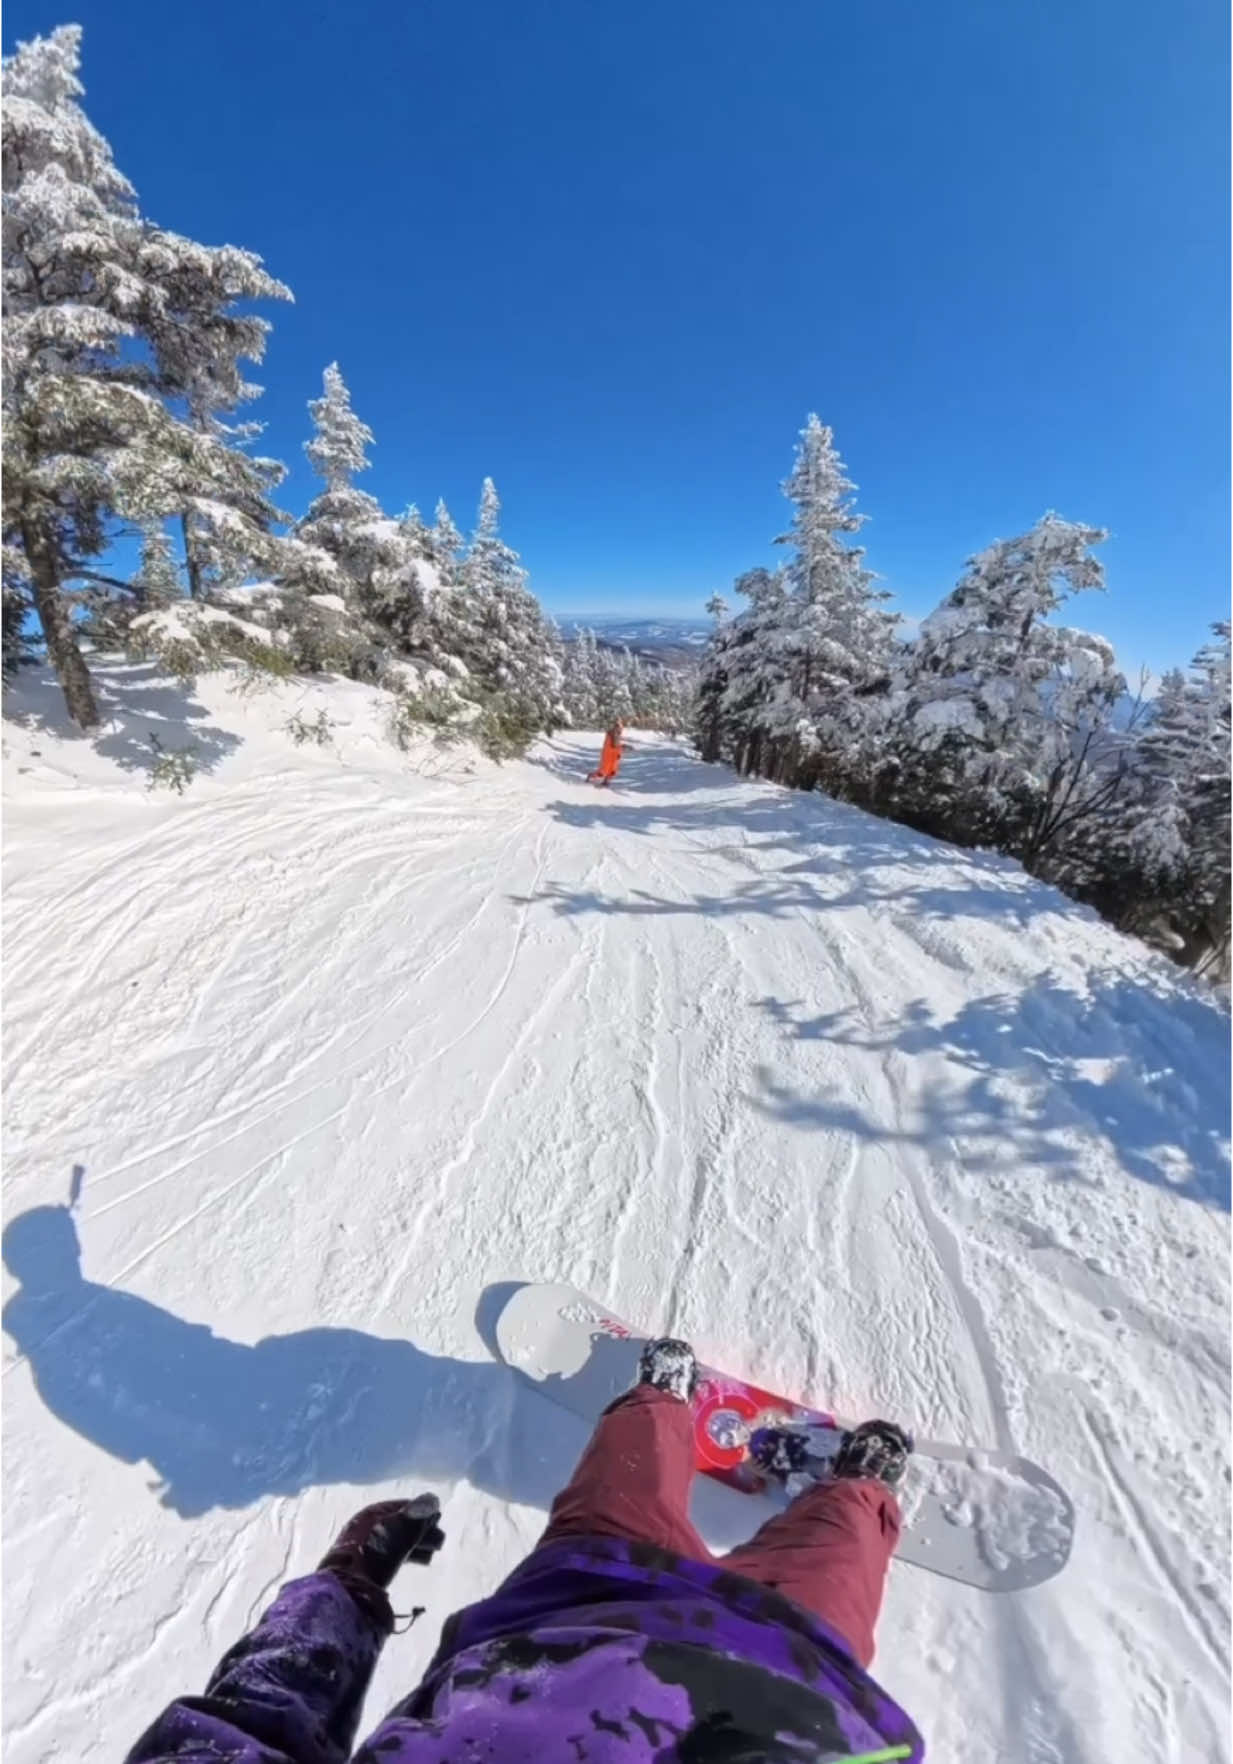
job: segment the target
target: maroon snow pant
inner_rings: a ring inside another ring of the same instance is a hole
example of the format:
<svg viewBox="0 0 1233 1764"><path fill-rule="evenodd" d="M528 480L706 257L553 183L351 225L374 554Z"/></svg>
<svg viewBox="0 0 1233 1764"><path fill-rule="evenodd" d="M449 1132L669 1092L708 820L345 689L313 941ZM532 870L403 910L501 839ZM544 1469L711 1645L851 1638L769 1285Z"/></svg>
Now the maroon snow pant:
<svg viewBox="0 0 1233 1764"><path fill-rule="evenodd" d="M555 1498L542 1544L578 1534L605 1535L649 1542L701 1562L722 1561L724 1566L795 1601L838 1631L865 1668L874 1656L874 1633L889 1564L900 1534L900 1511L895 1496L885 1485L873 1479L843 1479L815 1485L762 1525L754 1537L722 1558L713 1557L688 1517L689 1494L695 1468L693 1422L688 1404L652 1386L638 1386L606 1409L567 1487Z"/></svg>

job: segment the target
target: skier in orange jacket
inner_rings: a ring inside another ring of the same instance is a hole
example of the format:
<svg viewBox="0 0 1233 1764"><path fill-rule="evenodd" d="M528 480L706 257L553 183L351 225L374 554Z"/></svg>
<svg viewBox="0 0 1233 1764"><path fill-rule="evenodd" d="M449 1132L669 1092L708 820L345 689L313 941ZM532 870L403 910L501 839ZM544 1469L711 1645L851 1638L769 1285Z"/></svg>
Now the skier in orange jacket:
<svg viewBox="0 0 1233 1764"><path fill-rule="evenodd" d="M608 786L617 773L621 758L627 748L622 744L623 726L618 719L608 729L605 736L598 767L588 775L588 781L596 781L602 786Z"/></svg>

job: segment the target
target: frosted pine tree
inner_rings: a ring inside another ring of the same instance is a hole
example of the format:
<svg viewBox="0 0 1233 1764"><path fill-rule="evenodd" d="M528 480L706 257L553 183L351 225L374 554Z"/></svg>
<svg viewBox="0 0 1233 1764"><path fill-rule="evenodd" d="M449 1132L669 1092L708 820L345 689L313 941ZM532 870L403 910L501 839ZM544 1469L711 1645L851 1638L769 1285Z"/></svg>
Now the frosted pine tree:
<svg viewBox="0 0 1233 1764"><path fill-rule="evenodd" d="M658 665L642 666L640 689L633 720L636 726L651 728L676 736L694 723L697 670L669 668Z"/></svg>
<svg viewBox="0 0 1233 1764"><path fill-rule="evenodd" d="M369 540L380 540L380 552L372 556L372 565L363 604L383 631L393 638L398 649L406 653L428 654L439 649L435 612L442 593L440 578L431 555L431 532L421 518L418 508L412 503L392 529L383 519L365 529Z"/></svg>
<svg viewBox="0 0 1233 1764"><path fill-rule="evenodd" d="M844 786L853 775L852 752L864 735L864 694L885 676L896 620L879 605L887 598L863 564L863 551L845 540L862 525L830 430L811 414L800 438L794 466L782 489L795 508L791 527L776 542L791 547L791 559L777 571L760 568L744 573L735 586L749 603L745 610L713 633L700 675L698 737L705 758L727 754L741 770L763 774L789 784Z"/></svg>
<svg viewBox="0 0 1233 1764"><path fill-rule="evenodd" d="M1183 669L1167 670L1129 754L1130 787L1115 837L1123 848L1123 863L1140 873L1145 897L1179 890L1187 858L1190 826L1188 781L1194 745L1196 700L1194 690Z"/></svg>
<svg viewBox="0 0 1233 1764"><path fill-rule="evenodd" d="M445 580L452 580L457 571L464 544L461 533L455 524L443 499L438 499L435 510L434 523L430 531L430 555Z"/></svg>
<svg viewBox="0 0 1233 1764"><path fill-rule="evenodd" d="M587 627L577 631L573 639L566 647L562 691L566 715L571 728L589 729L599 727L602 713L598 709L597 675L597 647L594 632Z"/></svg>
<svg viewBox="0 0 1233 1764"><path fill-rule="evenodd" d="M254 573L272 573L281 561L274 527L286 520L269 498L286 473L281 463L248 452L265 425L233 418L235 412L259 396L262 389L245 378L242 362L261 362L270 326L267 320L238 308L238 302L291 298L290 291L266 272L258 256L232 246L208 248L161 229L149 228L142 246L141 263L158 296L149 311L147 329L163 395L183 402L205 471L205 481L187 486L183 506L178 510L189 592L195 599L239 584Z"/></svg>
<svg viewBox="0 0 1233 1764"><path fill-rule="evenodd" d="M407 561L407 548L398 522L386 516L376 498L355 488L351 479L369 466L366 448L374 442L371 429L353 412L350 396L337 362L324 369L322 397L308 401L315 432L303 448L313 469L327 487L314 499L295 530L295 537L314 553L326 555L334 564L330 586L320 577L300 585L342 596L354 614L365 614L389 592L389 583L379 581L382 571L398 575Z"/></svg>
<svg viewBox="0 0 1233 1764"><path fill-rule="evenodd" d="M1189 794L1192 859L1194 918L1188 937L1191 959L1216 961L1227 973L1230 932L1230 809L1233 781L1230 774L1231 700L1231 632L1228 620L1213 625L1215 641L1202 648L1192 663L1199 711Z"/></svg>
<svg viewBox="0 0 1233 1764"><path fill-rule="evenodd" d="M325 484L287 540L282 541L276 577L285 618L312 668L343 665L358 678L379 678L386 661L372 618L401 600L409 550L399 522L386 516L376 499L352 486L351 477L368 467L366 448L372 441L372 432L355 414L337 362L324 371L322 396L307 403L315 432L304 447L311 466ZM341 619L346 643L335 642L333 631Z"/></svg>
<svg viewBox="0 0 1233 1764"><path fill-rule="evenodd" d="M724 596L716 592L707 602L706 609L714 621L701 661L697 681L693 729L700 756L706 763L714 763L722 757L727 732L724 713L724 698L729 681L728 654L734 627L729 618L729 605Z"/></svg>
<svg viewBox="0 0 1233 1764"><path fill-rule="evenodd" d="M911 654L907 684L915 730L923 737L931 730L960 726L983 753L996 754L1014 746L1016 740L1032 744L1042 712L1041 689L1052 676L1067 645L1059 631L1045 622L1071 594L1103 586L1103 569L1089 549L1107 536L1103 530L1065 521L1050 512L1027 533L1009 541L998 541L971 559L964 577L938 609L925 620Z"/></svg>
<svg viewBox="0 0 1233 1764"><path fill-rule="evenodd" d="M1047 514L1027 534L994 544L973 558L955 590L923 624L898 676L888 714L903 770L897 788L901 806L932 801L937 811L959 817L951 835L998 842L1030 861L1068 825L1101 806L1115 766L1112 712L1126 685L1104 638L1046 622L1071 594L1103 586L1103 570L1090 548L1105 538L1105 531Z"/></svg>
<svg viewBox="0 0 1233 1764"><path fill-rule="evenodd" d="M146 453L164 428L161 408L149 388L149 370L132 359L134 297L142 295L138 265L141 231L133 189L114 165L109 147L78 106L81 28L68 26L20 46L3 64L4 314L4 530L7 579L25 581L72 719L85 729L99 722L92 686L73 628L67 586L106 545L106 520L133 475L134 453Z"/></svg>
<svg viewBox="0 0 1233 1764"><path fill-rule="evenodd" d="M4 64L3 149L4 217L4 527L6 576L28 592L73 719L85 729L98 722L93 692L72 619L73 598L103 589L127 595L130 586L93 566L118 531L207 503L229 506L228 521L244 524L252 513L237 507L237 479L258 466L257 500L268 484L258 462L237 459L225 436L185 419L189 364L236 362L255 335L229 308L229 263L247 255L211 251L142 222L132 188L115 166L108 146L79 108L80 30L66 27L22 46Z"/></svg>
<svg viewBox="0 0 1233 1764"><path fill-rule="evenodd" d="M0 604L0 664L5 681L13 678L22 666L31 664L39 659L37 647L32 638L29 621L30 605L21 576L5 576Z"/></svg>
<svg viewBox="0 0 1233 1764"><path fill-rule="evenodd" d="M887 597L863 564L864 550L844 541L865 523L852 504L853 485L847 478L830 428L811 413L801 435L793 470L782 488L795 510L790 529L776 541L793 549L785 573L789 596L774 644L775 665L782 669L782 682L773 697L771 737L785 749L786 778L819 751L834 750L851 741L859 728L861 706L855 690L868 686L885 668L897 620L880 609Z"/></svg>
<svg viewBox="0 0 1233 1764"><path fill-rule="evenodd" d="M373 568L365 599L370 617L383 634L393 640L395 648L402 653L430 655L438 666L449 649L450 618L441 611L448 592L441 587L434 565L417 550L414 536L405 536L397 549L392 548Z"/></svg>
<svg viewBox="0 0 1233 1764"><path fill-rule="evenodd" d="M634 701L631 689L631 657L628 648L622 647L619 651L601 645L597 650L595 670L597 722L602 727L606 727L615 719L628 720L633 715Z"/></svg>
<svg viewBox="0 0 1233 1764"><path fill-rule="evenodd" d="M500 537L500 502L492 477L486 477L483 481L476 528L473 534L465 565L465 575L477 594L501 597L524 584L525 578L516 554Z"/></svg>
<svg viewBox="0 0 1233 1764"><path fill-rule="evenodd" d="M555 726L562 717L562 647L559 633L529 590L516 553L502 540L499 529L500 503L492 478L484 479L477 524L461 573L461 585L455 600L457 611L456 636L469 669L482 685L502 695L511 708L513 720L524 724L528 732Z"/></svg>
<svg viewBox="0 0 1233 1764"><path fill-rule="evenodd" d="M599 645L594 630L588 629L579 633L577 645L581 687L585 701L580 712L580 726L588 728L605 727L605 707L602 702L602 692Z"/></svg>
<svg viewBox="0 0 1233 1764"><path fill-rule="evenodd" d="M800 749L813 739L813 728L793 699L787 658L795 612L786 572L759 567L738 577L735 588L748 602L747 608L723 628L722 660L725 683L719 705L724 749L739 771L794 781L794 769ZM705 674L702 689L705 698L709 690Z"/></svg>
<svg viewBox="0 0 1233 1764"><path fill-rule="evenodd" d="M593 631L583 627L566 647L562 696L570 727L590 729L606 728L617 717L636 726L676 733L692 725L697 674L692 670L669 669L655 663L646 663L626 648L615 650L599 645Z"/></svg>
<svg viewBox="0 0 1233 1764"><path fill-rule="evenodd" d="M138 570L133 580L136 602L141 611L153 611L168 605L181 595L181 585L170 542L162 522L148 522L144 529Z"/></svg>
<svg viewBox="0 0 1233 1764"><path fill-rule="evenodd" d="M683 734L693 728L697 717L699 673L695 666L671 671L667 695L667 719L662 725L675 735Z"/></svg>
<svg viewBox="0 0 1233 1764"><path fill-rule="evenodd" d="M350 491L352 478L370 466L365 449L374 442L373 431L355 415L338 363L334 361L324 369L322 397L309 401L309 410L316 432L303 448L315 473L324 480L329 494Z"/></svg>
<svg viewBox="0 0 1233 1764"><path fill-rule="evenodd" d="M1190 962L1227 964L1230 906L1230 626L1224 621L1214 627L1216 640L1199 651L1188 675L1177 669L1166 674L1132 752L1134 796L1124 811L1118 833L1120 848L1138 881L1126 921L1139 930L1155 915L1166 914L1182 941L1182 954Z"/></svg>
<svg viewBox="0 0 1233 1764"><path fill-rule="evenodd" d="M404 539L412 555L417 558L430 559L432 555L432 531L424 521L417 506L413 502L400 518L399 525Z"/></svg>

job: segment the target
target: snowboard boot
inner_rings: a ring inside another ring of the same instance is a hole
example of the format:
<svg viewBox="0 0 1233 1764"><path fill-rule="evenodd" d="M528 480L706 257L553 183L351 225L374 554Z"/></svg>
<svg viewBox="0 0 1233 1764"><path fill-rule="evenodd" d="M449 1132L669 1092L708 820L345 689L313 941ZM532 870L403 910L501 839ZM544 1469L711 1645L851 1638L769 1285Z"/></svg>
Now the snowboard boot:
<svg viewBox="0 0 1233 1764"><path fill-rule="evenodd" d="M891 1489L897 1488L905 1472L907 1459L913 1448L912 1436L892 1422L869 1421L839 1435L837 1448L826 1444L826 1430L784 1427L755 1429L749 1440L749 1456L769 1475L783 1482L796 1475L818 1480L867 1477L881 1480Z"/></svg>
<svg viewBox="0 0 1233 1764"><path fill-rule="evenodd" d="M688 1343L672 1338L660 1338L647 1343L641 1353L639 1363L639 1382L668 1392L687 1404L694 1394L698 1376L696 1359L692 1348Z"/></svg>
<svg viewBox="0 0 1233 1764"><path fill-rule="evenodd" d="M836 1478L876 1478L893 1490L897 1489L906 1471L908 1457L914 1449L914 1442L910 1433L893 1422L870 1419L845 1434L831 1468L831 1475Z"/></svg>

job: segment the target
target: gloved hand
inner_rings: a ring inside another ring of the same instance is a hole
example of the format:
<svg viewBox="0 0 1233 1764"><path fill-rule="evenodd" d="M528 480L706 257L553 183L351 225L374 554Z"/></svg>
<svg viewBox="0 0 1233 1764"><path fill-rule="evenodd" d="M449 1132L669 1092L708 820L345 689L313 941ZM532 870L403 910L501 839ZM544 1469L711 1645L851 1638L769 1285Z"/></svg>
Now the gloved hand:
<svg viewBox="0 0 1233 1764"><path fill-rule="evenodd" d="M440 1504L435 1494L423 1494L412 1499L379 1502L362 1509L349 1520L319 1565L320 1570L336 1574L360 1602L388 1628L393 1620L385 1590L406 1561L426 1566L445 1539L439 1524Z"/></svg>

